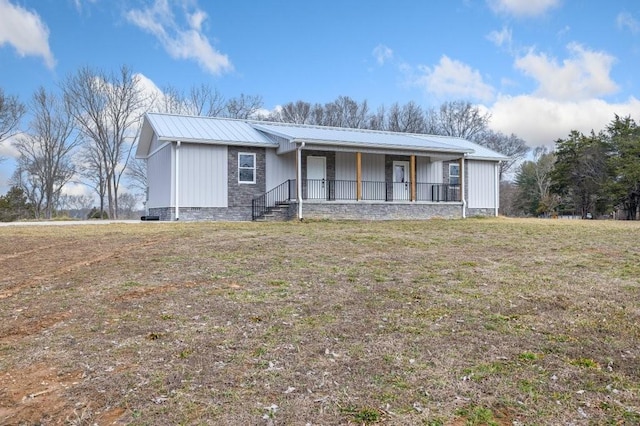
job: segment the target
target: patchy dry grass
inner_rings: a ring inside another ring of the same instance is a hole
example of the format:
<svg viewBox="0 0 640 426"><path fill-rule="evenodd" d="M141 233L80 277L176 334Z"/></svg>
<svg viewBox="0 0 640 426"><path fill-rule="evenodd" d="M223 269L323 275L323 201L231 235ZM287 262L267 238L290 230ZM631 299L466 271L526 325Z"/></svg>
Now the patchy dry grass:
<svg viewBox="0 0 640 426"><path fill-rule="evenodd" d="M392 424L397 425L640 424L640 224L621 222L472 219L462 221L259 223L226 224L200 223L0 228L0 391L0 423L19 424L226 424Z"/></svg>

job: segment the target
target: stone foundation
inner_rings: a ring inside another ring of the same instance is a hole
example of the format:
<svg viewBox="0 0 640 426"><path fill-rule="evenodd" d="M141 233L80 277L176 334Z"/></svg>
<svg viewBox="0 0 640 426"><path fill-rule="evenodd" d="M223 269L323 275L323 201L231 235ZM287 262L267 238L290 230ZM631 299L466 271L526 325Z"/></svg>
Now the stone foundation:
<svg viewBox="0 0 640 426"><path fill-rule="evenodd" d="M466 215L468 217L480 216L485 217L494 217L496 216L495 211L495 209L491 208L467 208Z"/></svg>
<svg viewBox="0 0 640 426"><path fill-rule="evenodd" d="M221 207L181 207L179 211L179 221L252 221L251 207L231 207L227 208ZM175 208L149 208L149 216L158 215L161 221L175 221Z"/></svg>
<svg viewBox="0 0 640 426"><path fill-rule="evenodd" d="M317 202L305 201L303 205L303 218L310 219L359 220L415 220L439 218L452 219L462 218L462 206L460 202L442 203L425 203L361 202ZM197 208L181 207L179 221L252 221L251 207L207 208ZM158 215L161 221L175 221L175 208L150 208L148 214L152 216ZM278 214L281 221L297 217L297 203L290 203L288 208ZM467 217L480 216L495 216L495 209L485 208L487 209L467 209Z"/></svg>
<svg viewBox="0 0 640 426"><path fill-rule="evenodd" d="M441 218L452 219L462 218L462 203L395 203L389 202L375 203L361 202L345 203L323 202L319 203L305 202L303 206L303 218L314 219L337 219L360 220L408 220Z"/></svg>

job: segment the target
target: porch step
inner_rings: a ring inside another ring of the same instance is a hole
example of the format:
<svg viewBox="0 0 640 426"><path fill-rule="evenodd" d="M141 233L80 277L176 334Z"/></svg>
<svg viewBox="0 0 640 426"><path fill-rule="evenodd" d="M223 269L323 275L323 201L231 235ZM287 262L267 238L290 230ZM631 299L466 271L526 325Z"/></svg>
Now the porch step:
<svg viewBox="0 0 640 426"><path fill-rule="evenodd" d="M276 206L272 208L267 212L260 217L255 219L255 221L263 222L276 221L285 221L289 219L287 216L287 212L289 209L289 203L281 203Z"/></svg>

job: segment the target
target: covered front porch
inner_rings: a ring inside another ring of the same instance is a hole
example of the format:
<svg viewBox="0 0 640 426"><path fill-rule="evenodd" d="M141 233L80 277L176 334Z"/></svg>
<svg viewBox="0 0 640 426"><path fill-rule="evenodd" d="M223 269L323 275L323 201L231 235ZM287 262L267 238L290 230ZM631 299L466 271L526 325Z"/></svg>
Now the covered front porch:
<svg viewBox="0 0 640 426"><path fill-rule="evenodd" d="M255 198L252 203L252 219L257 220L273 217L284 220L293 218L336 219L424 219L437 217L448 218L463 218L460 184L393 182L348 181L305 179L302 183L302 197L298 197L298 186L295 178L284 182L262 196ZM414 190L415 198L411 200L411 195Z"/></svg>
<svg viewBox="0 0 640 426"><path fill-rule="evenodd" d="M286 180L263 195L254 199L252 205L252 219L257 220L276 212L286 211L287 218L297 217L344 218L399 218L462 217L464 195L464 156L460 153L405 153L398 151L352 151L345 149L330 150L324 149L307 149L302 144L295 152L295 178Z"/></svg>

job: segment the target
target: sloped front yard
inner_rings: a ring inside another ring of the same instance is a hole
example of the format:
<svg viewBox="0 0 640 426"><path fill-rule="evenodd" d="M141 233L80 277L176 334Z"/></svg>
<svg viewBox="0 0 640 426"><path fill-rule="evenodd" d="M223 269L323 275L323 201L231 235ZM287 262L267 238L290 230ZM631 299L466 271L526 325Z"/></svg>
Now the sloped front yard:
<svg viewBox="0 0 640 426"><path fill-rule="evenodd" d="M631 424L640 424L640 224L624 222L473 219L456 221L199 224L184 223L53 227L1 227L0 231L0 424L330 424Z"/></svg>

